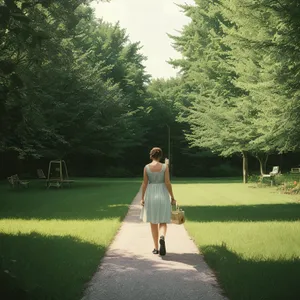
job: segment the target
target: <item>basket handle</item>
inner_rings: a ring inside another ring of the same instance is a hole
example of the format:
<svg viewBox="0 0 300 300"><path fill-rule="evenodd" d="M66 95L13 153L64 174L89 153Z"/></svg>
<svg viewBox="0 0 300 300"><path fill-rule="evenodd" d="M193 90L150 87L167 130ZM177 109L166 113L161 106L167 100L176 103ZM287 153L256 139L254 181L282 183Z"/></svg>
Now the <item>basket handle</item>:
<svg viewBox="0 0 300 300"><path fill-rule="evenodd" d="M176 206L175 204L176 210L177 211L179 211L179 206L177 200L176 202ZM173 208L174 205L172 205L172 208ZM172 210L173 210L174 209L172 209Z"/></svg>

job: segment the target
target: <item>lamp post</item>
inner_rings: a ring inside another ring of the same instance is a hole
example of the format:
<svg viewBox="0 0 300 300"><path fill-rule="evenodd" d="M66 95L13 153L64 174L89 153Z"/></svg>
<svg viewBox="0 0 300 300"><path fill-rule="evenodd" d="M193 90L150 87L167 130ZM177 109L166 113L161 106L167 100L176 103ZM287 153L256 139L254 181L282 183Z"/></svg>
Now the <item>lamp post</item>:
<svg viewBox="0 0 300 300"><path fill-rule="evenodd" d="M171 141L170 130L170 126L168 124L164 124L167 126L168 130L168 159L167 163L169 167L170 173L170 177L172 174L172 170L170 162L170 160L172 164L171 155Z"/></svg>
<svg viewBox="0 0 300 300"><path fill-rule="evenodd" d="M168 129L168 157L170 161L170 127L167 123L166 125Z"/></svg>

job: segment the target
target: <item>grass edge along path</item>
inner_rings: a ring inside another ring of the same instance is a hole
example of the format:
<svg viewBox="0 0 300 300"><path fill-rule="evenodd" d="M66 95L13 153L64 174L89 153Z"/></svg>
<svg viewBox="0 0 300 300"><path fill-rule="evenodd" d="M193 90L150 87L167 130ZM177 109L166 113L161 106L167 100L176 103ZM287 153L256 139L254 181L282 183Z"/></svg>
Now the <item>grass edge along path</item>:
<svg viewBox="0 0 300 300"><path fill-rule="evenodd" d="M205 260L214 271L221 286L230 300L299 300L300 290L299 280L300 276L300 211L299 196L283 195L278 193L276 188L254 188L250 185L238 184L225 180L216 182L210 181L187 183L177 183L174 188L176 196L186 213L186 221L185 226L189 234L203 255Z"/></svg>
<svg viewBox="0 0 300 300"><path fill-rule="evenodd" d="M61 190L45 190L42 182L31 182L29 190L9 190L6 185L0 185L1 196L0 203L0 298L29 299L53 299L57 300L80 299L86 286L96 270L108 247L118 231L132 201L139 189L141 181L137 180L128 181L116 180L83 179L77 181L72 187Z"/></svg>

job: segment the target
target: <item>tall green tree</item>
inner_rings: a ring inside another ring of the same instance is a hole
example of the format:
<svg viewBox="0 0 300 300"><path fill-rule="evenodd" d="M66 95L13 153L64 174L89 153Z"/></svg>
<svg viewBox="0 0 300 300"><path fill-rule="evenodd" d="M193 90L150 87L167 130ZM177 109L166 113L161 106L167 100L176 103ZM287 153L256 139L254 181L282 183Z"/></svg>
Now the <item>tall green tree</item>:
<svg viewBox="0 0 300 300"><path fill-rule="evenodd" d="M225 19L236 25L231 27L223 26L226 33L223 39L224 44L230 47L230 60L232 67L237 75L233 84L246 92L247 97L242 100L243 106L252 106L251 127L256 130L250 143L250 149L259 159L261 166L261 172L265 171L265 161L262 157L266 158L269 153L292 151L296 149L298 144L295 140L297 130L295 108L298 98L297 78L299 71L299 60L298 53L294 50L296 46L295 41L300 40L293 28L300 21L294 16L299 15L299 9L294 1L255 1L245 0L241 1L222 1L219 6Z"/></svg>
<svg viewBox="0 0 300 300"><path fill-rule="evenodd" d="M8 1L1 6L2 12L10 13L8 22L2 23L1 32L4 41L0 59L2 63L1 102L3 106L1 140L1 151L14 151L21 157L30 156L63 157L67 156L76 157L84 155L110 157L120 156L127 149L141 143L143 131L139 125L143 114L143 101L146 90L145 84L148 80L143 64L144 58L139 52L140 47L138 43L130 43L125 31L117 25L112 25L96 19L87 1L68 1L59 4L55 1L11 1L14 5L12 9ZM7 33L16 27L23 32L30 31L23 42L19 41L19 34ZM12 14L15 9L24 18L17 24ZM4 70L10 56L12 67L8 72ZM33 43L35 32L39 33L40 39ZM12 80L17 81L18 86L14 85Z"/></svg>
<svg viewBox="0 0 300 300"><path fill-rule="evenodd" d="M299 76L297 43L299 39L299 32L296 28L299 24L299 5L294 1L258 1L254 0L208 1L195 1L195 6L182 6L185 12L191 19L190 24L186 26L178 38L173 36L175 48L183 54L183 59L171 61L173 65L180 68L188 96L190 101L180 119L190 124L190 130L187 136L191 146L207 148L224 156L241 153L243 157L244 183L247 178L247 157L249 153L259 159L261 167L261 173L265 172L266 157L271 153L293 151L299 146L297 140L298 130L296 124L298 117L298 76Z"/></svg>
<svg viewBox="0 0 300 300"><path fill-rule="evenodd" d="M222 26L222 22L229 26L233 25L223 18L217 6L211 1L196 1L196 6L182 6L186 14L191 18L191 22L183 30L181 36L171 36L174 40L175 48L182 53L184 59L174 60L170 62L175 66L180 68L187 91L188 90L190 103L186 108L185 112L181 116L179 120L190 123L190 132L187 136L191 146L205 148L224 156L229 156L234 154L241 153L243 157L244 182L247 178L247 163L248 145L252 132L246 130L248 121L245 117L245 114L249 108L245 108L243 113L240 111L241 107L237 98L245 96L243 91L234 85L233 81L236 75L234 71L229 65L229 52L230 48L223 43L222 39L225 33Z"/></svg>

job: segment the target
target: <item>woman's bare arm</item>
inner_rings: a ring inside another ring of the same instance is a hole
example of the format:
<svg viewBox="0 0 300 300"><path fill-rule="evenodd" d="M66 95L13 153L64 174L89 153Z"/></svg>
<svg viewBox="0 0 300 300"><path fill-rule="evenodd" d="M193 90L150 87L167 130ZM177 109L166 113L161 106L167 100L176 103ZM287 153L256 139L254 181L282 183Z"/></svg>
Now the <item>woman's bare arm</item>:
<svg viewBox="0 0 300 300"><path fill-rule="evenodd" d="M165 184L168 191L171 197L172 203L173 205L175 201L173 192L172 187L170 180L169 168L167 164L165 174Z"/></svg>
<svg viewBox="0 0 300 300"><path fill-rule="evenodd" d="M145 166L143 176L142 191L142 201L144 201L144 198L146 190L148 183L148 176L146 171L146 167Z"/></svg>

